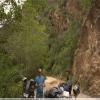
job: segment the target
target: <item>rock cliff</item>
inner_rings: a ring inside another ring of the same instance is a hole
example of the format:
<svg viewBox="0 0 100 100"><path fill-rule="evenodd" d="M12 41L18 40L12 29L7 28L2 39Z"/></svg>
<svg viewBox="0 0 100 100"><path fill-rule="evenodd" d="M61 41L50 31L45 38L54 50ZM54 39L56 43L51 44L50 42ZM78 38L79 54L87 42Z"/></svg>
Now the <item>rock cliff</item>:
<svg viewBox="0 0 100 100"><path fill-rule="evenodd" d="M81 31L80 39L78 43L78 47L76 51L74 56L73 73L74 77L75 77L81 81L81 85L82 85L84 91L87 91L90 95L94 96L98 97L96 96L100 97L100 0L96 0L94 5L89 12L89 13L82 28L82 33Z"/></svg>

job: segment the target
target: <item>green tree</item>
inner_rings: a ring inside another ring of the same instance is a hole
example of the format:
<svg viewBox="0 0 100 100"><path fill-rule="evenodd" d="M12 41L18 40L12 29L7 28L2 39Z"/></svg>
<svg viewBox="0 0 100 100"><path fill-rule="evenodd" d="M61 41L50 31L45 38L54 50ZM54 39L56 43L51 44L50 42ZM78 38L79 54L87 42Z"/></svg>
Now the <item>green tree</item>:
<svg viewBox="0 0 100 100"><path fill-rule="evenodd" d="M20 97L18 96L22 95L22 89L21 78L25 75L32 78L34 77L35 71L37 67L45 67L47 63L47 60L46 60L48 53L48 46L47 44L48 36L45 32L45 30L46 26L42 23L39 22L39 19L37 19L37 16L40 16L41 13L40 8L42 8L41 10L43 11L44 7L44 3L35 2L35 5L32 4L34 3L30 3L34 0L28 0L23 7L22 11L19 6L18 6L11 0L12 4L14 5L11 11L4 17L1 19L7 19L7 20L4 25L0 30L0 53L0 69L1 67L0 74L0 82L3 84L0 84L0 93L1 93L0 97ZM1 13L3 14L3 10ZM36 5L38 5L38 8L37 7ZM38 9L39 7L39 10L36 9Z"/></svg>

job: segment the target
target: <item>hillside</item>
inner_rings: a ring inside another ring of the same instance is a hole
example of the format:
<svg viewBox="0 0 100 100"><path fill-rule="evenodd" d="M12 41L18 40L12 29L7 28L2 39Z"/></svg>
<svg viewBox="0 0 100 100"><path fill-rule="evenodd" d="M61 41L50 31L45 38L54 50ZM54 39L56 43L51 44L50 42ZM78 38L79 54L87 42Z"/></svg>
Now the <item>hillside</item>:
<svg viewBox="0 0 100 100"><path fill-rule="evenodd" d="M78 47L75 53L73 69L74 76L78 78L81 82L84 88L83 89L93 96L97 97L98 95L100 98L100 0L96 0L95 3L96 4L92 7L82 28L82 31L78 46Z"/></svg>
<svg viewBox="0 0 100 100"><path fill-rule="evenodd" d="M42 68L45 74L60 77L64 80L66 80L67 74L72 78L74 84L75 80L80 81L83 92L89 93L89 95L96 96L100 96L100 70L99 63L100 65L99 58L100 58L99 54L100 52L99 47L100 17L100 4L99 0L26 0L23 5L23 7L19 5L13 0L6 0L5 3L0 3L0 23L3 27L0 28L0 97L20 97L22 94L22 78L25 76L30 79L35 77L37 73L36 72L38 68ZM4 8L5 4L12 5L7 14Z"/></svg>

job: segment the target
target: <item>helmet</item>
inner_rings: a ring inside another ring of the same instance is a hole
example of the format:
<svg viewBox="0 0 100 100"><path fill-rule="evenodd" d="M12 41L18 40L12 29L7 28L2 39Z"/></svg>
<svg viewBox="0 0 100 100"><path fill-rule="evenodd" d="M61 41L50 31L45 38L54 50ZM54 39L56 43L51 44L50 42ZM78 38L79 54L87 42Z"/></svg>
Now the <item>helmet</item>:
<svg viewBox="0 0 100 100"><path fill-rule="evenodd" d="M30 79L31 82L34 82L34 79Z"/></svg>
<svg viewBox="0 0 100 100"><path fill-rule="evenodd" d="M39 67L38 72L42 72L42 69L40 68Z"/></svg>
<svg viewBox="0 0 100 100"><path fill-rule="evenodd" d="M23 81L27 80L27 77L23 77L22 81L23 79Z"/></svg>

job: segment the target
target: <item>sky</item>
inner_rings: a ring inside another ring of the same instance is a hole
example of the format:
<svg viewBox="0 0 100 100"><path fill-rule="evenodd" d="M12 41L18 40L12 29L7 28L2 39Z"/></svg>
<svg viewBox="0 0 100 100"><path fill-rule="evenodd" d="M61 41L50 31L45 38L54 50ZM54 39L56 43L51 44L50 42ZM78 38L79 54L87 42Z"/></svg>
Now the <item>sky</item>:
<svg viewBox="0 0 100 100"><path fill-rule="evenodd" d="M5 13L7 14L12 6L9 4L8 4L4 6ZM21 5L21 8L22 6L26 0L15 0L18 5ZM6 0L0 0L0 4L1 4ZM0 22L0 29L2 26L2 22Z"/></svg>
<svg viewBox="0 0 100 100"><path fill-rule="evenodd" d="M7 5L4 7L5 13L8 13L11 7L11 5ZM15 0L18 5L23 5L26 0ZM0 0L0 4L4 2L6 0Z"/></svg>

